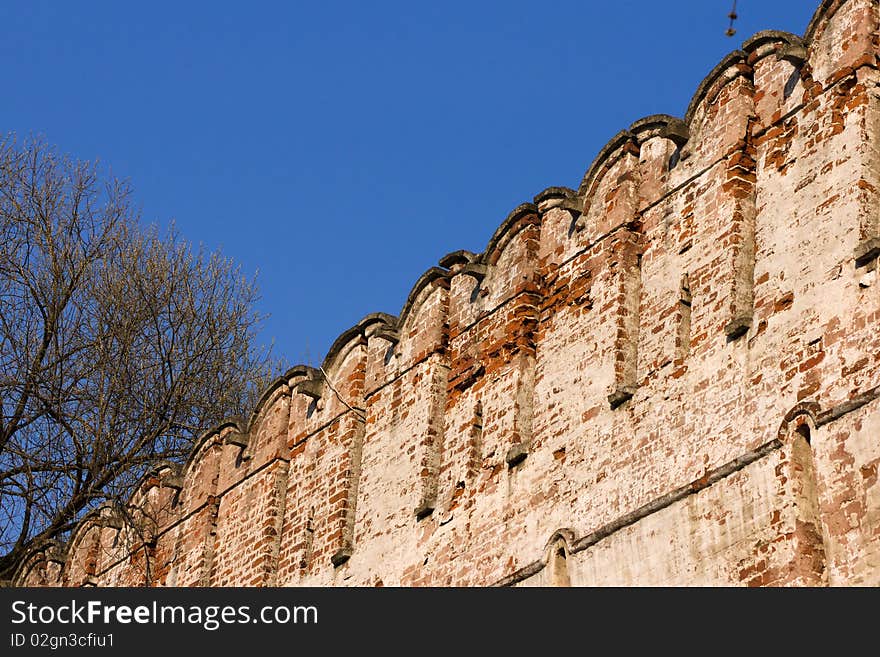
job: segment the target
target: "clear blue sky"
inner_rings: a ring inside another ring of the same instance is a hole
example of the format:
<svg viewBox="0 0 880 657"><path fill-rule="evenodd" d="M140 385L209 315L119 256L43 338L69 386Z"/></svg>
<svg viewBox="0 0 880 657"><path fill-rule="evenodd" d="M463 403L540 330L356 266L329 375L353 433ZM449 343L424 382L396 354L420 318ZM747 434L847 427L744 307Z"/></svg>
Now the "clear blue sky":
<svg viewBox="0 0 880 657"><path fill-rule="evenodd" d="M336 336L371 311L398 313L417 277L446 253L461 248L479 252L509 211L549 185L577 186L587 166L610 137L636 119L658 112L682 116L697 85L724 55L760 29L778 29L802 34L820 0L739 0L736 37L724 37L731 0L506 1L384 2L47 2L31 0L0 5L0 27L4 88L0 111L0 131L43 135L62 151L83 159L99 159L133 184L145 220L164 226L173 218L186 239L219 249L257 275L263 295L260 310L271 314L262 337L291 362L319 362Z"/></svg>

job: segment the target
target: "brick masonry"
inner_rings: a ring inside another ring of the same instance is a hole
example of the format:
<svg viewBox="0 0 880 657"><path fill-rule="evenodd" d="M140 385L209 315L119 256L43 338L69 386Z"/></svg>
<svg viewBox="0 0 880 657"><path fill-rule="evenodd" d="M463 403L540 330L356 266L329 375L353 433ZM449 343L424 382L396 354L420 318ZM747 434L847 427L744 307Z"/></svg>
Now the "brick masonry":
<svg viewBox="0 0 880 657"><path fill-rule="evenodd" d="M249 420L230 422L205 433L184 465L161 464L148 474L126 510L99 508L82 521L66 545L38 545L19 566L14 583L21 585L235 585L521 585L880 585L880 282L876 279L880 239L880 70L878 66L879 0L825 0L802 38L782 32L760 32L723 60L699 87L684 118L649 116L615 136L592 163L578 190L551 187L511 212L482 254L452 252L417 281L399 316L372 314L339 337L319 369L297 366L271 386Z"/></svg>

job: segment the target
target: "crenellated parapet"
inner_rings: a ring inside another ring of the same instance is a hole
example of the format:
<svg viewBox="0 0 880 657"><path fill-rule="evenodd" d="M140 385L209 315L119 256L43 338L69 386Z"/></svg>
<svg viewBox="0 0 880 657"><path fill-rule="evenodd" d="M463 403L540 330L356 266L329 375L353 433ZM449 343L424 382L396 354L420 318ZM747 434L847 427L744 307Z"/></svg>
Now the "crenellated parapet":
<svg viewBox="0 0 880 657"><path fill-rule="evenodd" d="M231 420L202 434L186 462L156 464L125 504L105 505L84 517L65 544L36 545L19 565L14 582L23 585L275 585L880 584L880 401L880 300L876 267L880 249L880 102L878 65L880 13L877 0L825 0L802 37L775 31L759 32L718 64L698 87L682 118L653 114L620 131L600 151L576 188L551 187L510 211L481 253L455 250L418 278L398 315L370 314L337 338L320 367L297 365L268 386L249 418Z"/></svg>

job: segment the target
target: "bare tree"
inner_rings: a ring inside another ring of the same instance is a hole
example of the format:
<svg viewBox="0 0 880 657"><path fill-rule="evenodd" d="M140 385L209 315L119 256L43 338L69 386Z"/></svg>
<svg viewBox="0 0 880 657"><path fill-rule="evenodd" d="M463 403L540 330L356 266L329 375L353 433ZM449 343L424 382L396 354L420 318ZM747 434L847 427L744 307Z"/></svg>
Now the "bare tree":
<svg viewBox="0 0 880 657"><path fill-rule="evenodd" d="M0 577L12 569L21 555L35 542L64 536L85 512L106 500L123 500L151 462L186 455L198 433L226 417L246 412L270 373L269 354L256 348L255 335L262 318L255 312L258 290L228 258L194 249L171 230L168 235L141 228L127 183L102 177L94 163L72 161L38 139L19 144L13 137L0 138L0 566Z"/></svg>

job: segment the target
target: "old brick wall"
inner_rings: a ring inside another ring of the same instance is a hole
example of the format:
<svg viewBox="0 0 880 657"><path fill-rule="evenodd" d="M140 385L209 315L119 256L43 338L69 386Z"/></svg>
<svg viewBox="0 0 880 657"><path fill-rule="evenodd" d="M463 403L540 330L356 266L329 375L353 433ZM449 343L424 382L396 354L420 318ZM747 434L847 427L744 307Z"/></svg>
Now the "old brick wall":
<svg viewBox="0 0 880 657"><path fill-rule="evenodd" d="M880 286L876 274L880 242L880 70L878 66L879 0L825 0L802 38L782 32L760 32L720 63L700 85L684 117L649 116L613 137L591 165L578 189L550 188L511 212L480 255L459 250L420 277L398 317L373 314L340 336L320 368L297 366L269 388L250 420L230 422L205 433L185 465L160 464L149 473L127 509L100 508L85 518L66 544L39 545L18 567L17 585L521 585L880 585Z"/></svg>

